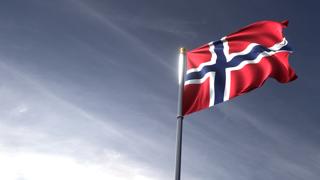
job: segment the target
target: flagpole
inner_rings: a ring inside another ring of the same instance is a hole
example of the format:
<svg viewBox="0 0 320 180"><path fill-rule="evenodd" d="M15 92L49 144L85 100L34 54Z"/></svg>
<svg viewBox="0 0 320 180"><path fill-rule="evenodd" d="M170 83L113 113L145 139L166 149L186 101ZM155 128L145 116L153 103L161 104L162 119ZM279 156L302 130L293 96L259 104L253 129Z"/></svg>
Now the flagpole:
<svg viewBox="0 0 320 180"><path fill-rule="evenodd" d="M182 137L183 121L184 117L182 111L182 104L184 85L184 80L186 61L186 49L184 48L180 48L179 61L179 84L178 99L177 118L177 123L176 142L176 159L175 176L175 180L180 180L181 174L181 160L182 142Z"/></svg>

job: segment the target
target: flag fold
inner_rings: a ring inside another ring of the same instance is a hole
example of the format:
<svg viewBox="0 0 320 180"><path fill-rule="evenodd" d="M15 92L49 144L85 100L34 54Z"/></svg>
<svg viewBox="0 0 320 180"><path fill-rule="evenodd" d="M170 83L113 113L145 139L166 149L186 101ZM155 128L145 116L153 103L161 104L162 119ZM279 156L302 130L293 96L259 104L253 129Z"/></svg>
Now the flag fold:
<svg viewBox="0 0 320 180"><path fill-rule="evenodd" d="M296 74L289 64L288 57L292 51L286 39L283 35L283 28L288 27L288 21L279 22L271 21L260 21L247 26L239 30L224 37L217 41L211 42L193 50L187 52L187 68L185 76L184 89L182 102L183 106L183 115L187 115L191 113L205 109L228 100L262 86L265 81L270 77L274 78L281 83L287 83L297 78Z"/></svg>

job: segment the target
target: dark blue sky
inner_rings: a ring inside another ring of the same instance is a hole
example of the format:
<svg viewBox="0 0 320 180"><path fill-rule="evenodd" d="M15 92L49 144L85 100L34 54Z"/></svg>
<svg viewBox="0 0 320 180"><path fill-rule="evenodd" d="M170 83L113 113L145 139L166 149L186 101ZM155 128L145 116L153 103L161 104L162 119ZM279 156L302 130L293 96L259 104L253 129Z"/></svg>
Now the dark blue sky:
<svg viewBox="0 0 320 180"><path fill-rule="evenodd" d="M193 114L185 119L183 139L182 180L235 180L278 180L317 180L320 175L320 114L319 110L320 88L318 70L319 65L317 45L319 41L320 26L318 22L320 4L316 1L260 1L254 0L238 1L234 0L216 1L165 1L137 0L133 1L107 0L57 0L53 1L35 0L24 1L14 0L1 0L0 5L0 169L6 169L5 173L0 172L0 179L14 180L89 179L95 180L106 179L131 179L135 180L152 179L173 179L174 165L177 92L177 60L179 47L183 46L192 49L210 41L216 40L250 23L261 20L290 20L289 26L285 31L286 38L294 49L289 61L299 78L290 84L280 84L271 79L261 88L210 109Z"/></svg>

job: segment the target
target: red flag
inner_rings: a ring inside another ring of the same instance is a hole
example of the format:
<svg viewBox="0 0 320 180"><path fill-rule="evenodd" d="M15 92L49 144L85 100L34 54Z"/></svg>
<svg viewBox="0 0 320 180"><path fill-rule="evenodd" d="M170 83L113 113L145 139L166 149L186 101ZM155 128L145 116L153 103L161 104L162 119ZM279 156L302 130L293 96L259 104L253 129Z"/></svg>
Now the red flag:
<svg viewBox="0 0 320 180"><path fill-rule="evenodd" d="M261 86L270 77L271 77L282 83L286 83L298 78L288 62L288 56L292 51L282 33L283 29L288 26L288 21L281 22L267 21L260 21L245 27L234 33L228 35L215 42L211 42L203 46L187 52L187 70L185 76L185 80L183 96L183 115L185 115L210 107L245 93Z"/></svg>

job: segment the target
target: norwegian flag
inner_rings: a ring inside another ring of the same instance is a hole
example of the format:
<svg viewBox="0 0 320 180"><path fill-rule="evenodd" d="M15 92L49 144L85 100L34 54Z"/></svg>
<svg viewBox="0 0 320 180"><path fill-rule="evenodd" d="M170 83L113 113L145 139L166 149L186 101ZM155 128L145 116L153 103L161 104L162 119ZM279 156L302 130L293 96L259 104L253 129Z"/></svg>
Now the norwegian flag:
<svg viewBox="0 0 320 180"><path fill-rule="evenodd" d="M288 56L292 51L282 33L283 28L287 27L288 21L279 22L269 21L260 21L245 27L236 32L226 36L216 42L211 42L203 46L187 52L187 70L185 75L185 79L182 103L183 105L182 114L186 115L218 104L262 86L265 81L271 76L281 83L286 83L298 78L288 62Z"/></svg>

